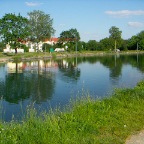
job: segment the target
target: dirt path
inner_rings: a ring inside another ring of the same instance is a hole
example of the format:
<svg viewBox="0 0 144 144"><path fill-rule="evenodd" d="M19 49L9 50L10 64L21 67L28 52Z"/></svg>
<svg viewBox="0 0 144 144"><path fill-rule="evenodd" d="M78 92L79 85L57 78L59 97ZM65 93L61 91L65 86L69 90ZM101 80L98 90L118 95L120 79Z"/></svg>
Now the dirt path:
<svg viewBox="0 0 144 144"><path fill-rule="evenodd" d="M135 135L133 135L127 138L129 139L126 140L126 144L144 144L144 130L141 131L141 132Z"/></svg>

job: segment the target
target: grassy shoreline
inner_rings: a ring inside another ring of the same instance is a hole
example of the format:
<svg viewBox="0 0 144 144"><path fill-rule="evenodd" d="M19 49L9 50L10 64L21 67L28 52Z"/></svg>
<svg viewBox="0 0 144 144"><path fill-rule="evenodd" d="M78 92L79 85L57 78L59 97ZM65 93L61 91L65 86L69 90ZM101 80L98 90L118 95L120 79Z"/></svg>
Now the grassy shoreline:
<svg viewBox="0 0 144 144"><path fill-rule="evenodd" d="M44 59L57 58L74 57L79 56L77 57L86 56L95 56L99 55L97 56L110 55L119 54L121 55L126 54L130 55L128 54L144 54L144 51L135 51L137 50L133 51L132 50L130 51L123 51L118 53L106 51L88 51L76 52L78 53L74 52L58 52L50 53L48 52L44 53L46 52L40 53L42 52L37 53L37 52L32 53L24 52L26 53L11 54L13 53L6 54L0 53L0 62L4 62L16 60L22 61L26 60L39 59Z"/></svg>
<svg viewBox="0 0 144 144"><path fill-rule="evenodd" d="M108 98L104 98L103 100L93 100L88 96L80 100L77 100L68 106L66 111L63 112L58 110L56 111L52 111L48 113L43 112L40 116L37 116L36 110L31 108L27 110L27 114L24 119L20 123L14 120L10 122L6 123L4 122L0 122L0 144L9 144L9 143L13 144L17 143L26 144L24 143L33 144L37 143L40 144L60 144L58 143L67 144L124 144L127 137L132 134L143 129L144 129L144 113L143 109L144 105L144 81L142 81L137 84L137 86L131 89L117 89L112 96Z"/></svg>

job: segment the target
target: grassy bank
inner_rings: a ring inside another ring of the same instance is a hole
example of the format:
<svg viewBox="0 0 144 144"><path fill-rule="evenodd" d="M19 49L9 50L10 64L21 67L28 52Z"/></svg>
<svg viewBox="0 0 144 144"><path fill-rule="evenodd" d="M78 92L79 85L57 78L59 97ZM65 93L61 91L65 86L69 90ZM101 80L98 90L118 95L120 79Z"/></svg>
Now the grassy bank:
<svg viewBox="0 0 144 144"><path fill-rule="evenodd" d="M3 54L1 51L0 56L0 60L5 58L5 60L20 60L18 61L33 59L41 59L46 58L44 59L51 58L71 57L80 56L92 56L99 55L97 56L102 55L108 55L115 54L115 52L111 51L82 51L80 52L56 52L52 53L46 52L40 52L28 53L30 52L20 53L15 54L13 53ZM144 53L144 51L134 51L130 50L132 51L122 51L118 54L131 54L142 53L140 54Z"/></svg>
<svg viewBox="0 0 144 144"><path fill-rule="evenodd" d="M144 104L144 81L141 81L135 88L131 89L127 89L117 90L110 98L106 98L102 100L93 100L89 97L78 100L71 104L69 106L65 112L58 111L46 113L42 113L41 116L37 116L36 110L32 109L28 109L27 114L24 119L20 122L12 121L8 123L0 122L0 143L3 144L17 144L15 143L28 144L74 144L124 144L127 137L133 133L142 129L144 129L144 110L143 112Z"/></svg>

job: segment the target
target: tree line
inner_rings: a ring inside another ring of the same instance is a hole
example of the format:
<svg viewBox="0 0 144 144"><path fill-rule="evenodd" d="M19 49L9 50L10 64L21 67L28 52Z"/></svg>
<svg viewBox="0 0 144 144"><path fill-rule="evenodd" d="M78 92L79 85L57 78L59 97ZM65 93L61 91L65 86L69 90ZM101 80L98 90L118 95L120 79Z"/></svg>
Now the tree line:
<svg viewBox="0 0 144 144"><path fill-rule="evenodd" d="M26 14L28 15L27 19L19 14L18 15L10 13L9 14L5 14L0 20L0 51L3 51L3 48L5 48L5 45L9 43L11 47L15 49L15 52L17 52L17 47L20 47L25 49L25 51L28 51L28 49L24 43L24 42L29 41L37 43L46 39L50 39L54 34L56 30L53 27L53 20L50 16L49 14L45 14L43 11L35 10ZM43 44L43 49L49 51L52 46L54 48L59 47L63 47L68 51L76 51L74 50L81 51L107 51L126 50L144 50L144 30L139 33L126 40L122 39L121 34L122 36L122 31L117 27L116 26L112 26L109 30L109 35L110 36L100 40L99 42L95 40L90 40L86 42L80 40L80 35L76 28L72 28L68 30L62 31L60 34L58 43L51 45L47 44Z"/></svg>

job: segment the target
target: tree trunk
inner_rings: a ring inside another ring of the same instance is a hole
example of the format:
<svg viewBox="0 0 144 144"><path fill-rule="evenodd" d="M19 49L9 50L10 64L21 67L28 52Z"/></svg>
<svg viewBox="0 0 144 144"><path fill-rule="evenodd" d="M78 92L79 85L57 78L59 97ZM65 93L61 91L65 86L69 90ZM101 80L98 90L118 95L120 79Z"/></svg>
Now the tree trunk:
<svg viewBox="0 0 144 144"><path fill-rule="evenodd" d="M17 54L17 48L15 48L15 54Z"/></svg>
<svg viewBox="0 0 144 144"><path fill-rule="evenodd" d="M115 53L116 51L116 39L115 41Z"/></svg>

